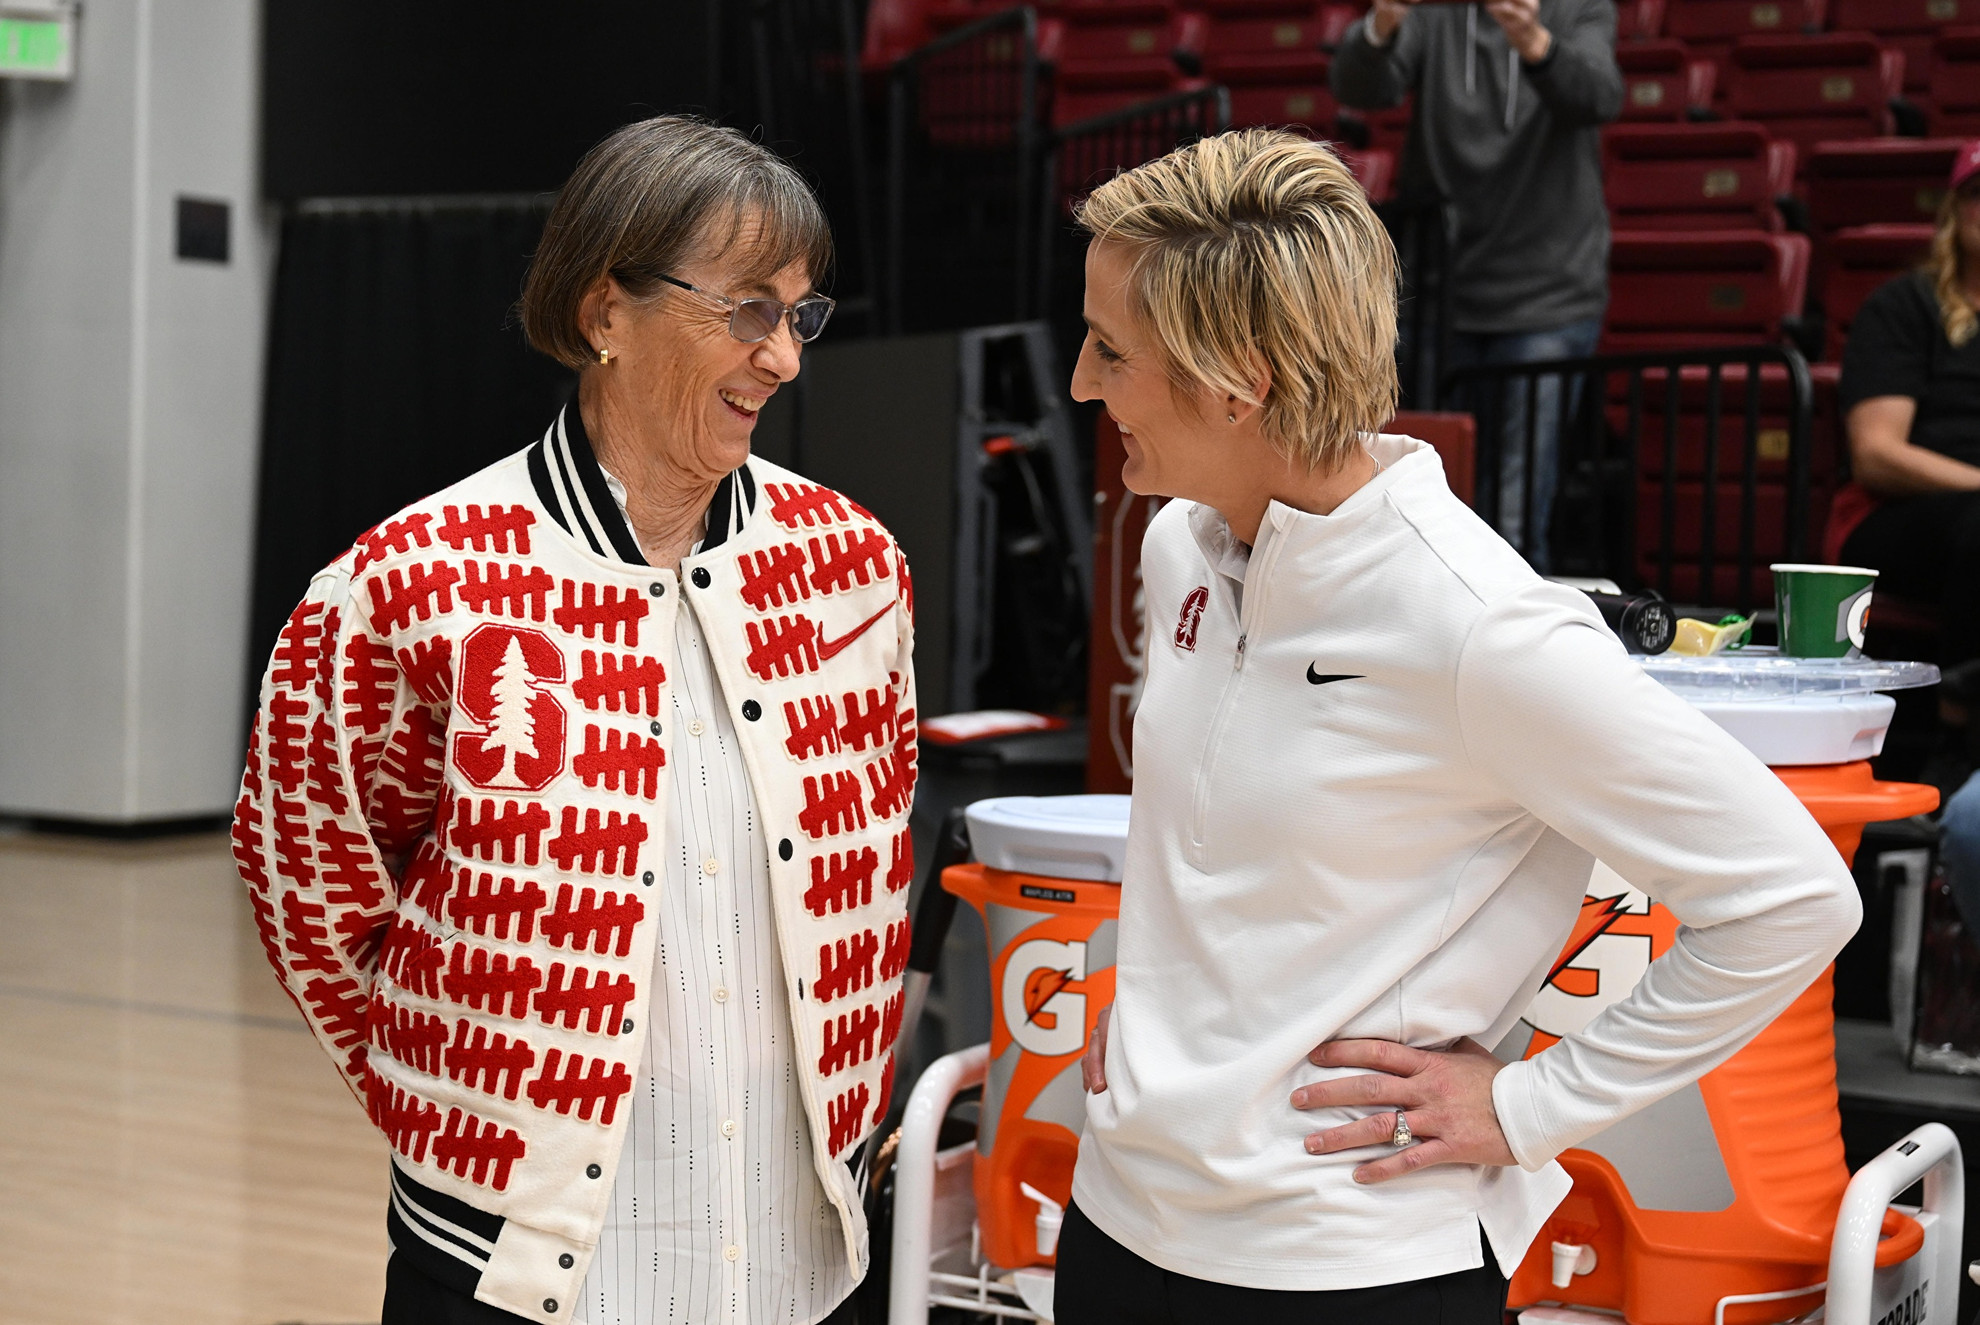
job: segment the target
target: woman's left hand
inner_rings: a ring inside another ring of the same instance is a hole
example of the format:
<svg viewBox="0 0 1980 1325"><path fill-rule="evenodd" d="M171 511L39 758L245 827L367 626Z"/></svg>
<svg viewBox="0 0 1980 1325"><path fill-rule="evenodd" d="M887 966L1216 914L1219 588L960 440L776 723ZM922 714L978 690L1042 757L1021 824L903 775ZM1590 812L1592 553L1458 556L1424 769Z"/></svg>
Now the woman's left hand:
<svg viewBox="0 0 1980 1325"><path fill-rule="evenodd" d="M1343 1077L1302 1087L1291 1095L1294 1108L1307 1109L1390 1105L1394 1108L1306 1137L1308 1153L1322 1154L1392 1142L1399 1108L1416 1143L1353 1170L1356 1182L1377 1183L1440 1163L1508 1165L1517 1164L1498 1122L1492 1098L1492 1081L1503 1065L1490 1051L1466 1037L1444 1052L1423 1050L1384 1040L1344 1040L1321 1044L1307 1057L1318 1067L1375 1069L1372 1074Z"/></svg>

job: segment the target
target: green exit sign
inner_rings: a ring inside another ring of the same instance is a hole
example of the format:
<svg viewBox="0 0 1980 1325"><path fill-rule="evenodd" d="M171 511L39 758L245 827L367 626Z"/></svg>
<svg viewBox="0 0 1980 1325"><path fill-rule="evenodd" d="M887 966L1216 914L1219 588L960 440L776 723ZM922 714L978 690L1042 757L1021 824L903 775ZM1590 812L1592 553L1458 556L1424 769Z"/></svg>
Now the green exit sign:
<svg viewBox="0 0 1980 1325"><path fill-rule="evenodd" d="M74 19L72 13L50 17L23 17L0 12L0 76L63 80L71 78L74 72Z"/></svg>

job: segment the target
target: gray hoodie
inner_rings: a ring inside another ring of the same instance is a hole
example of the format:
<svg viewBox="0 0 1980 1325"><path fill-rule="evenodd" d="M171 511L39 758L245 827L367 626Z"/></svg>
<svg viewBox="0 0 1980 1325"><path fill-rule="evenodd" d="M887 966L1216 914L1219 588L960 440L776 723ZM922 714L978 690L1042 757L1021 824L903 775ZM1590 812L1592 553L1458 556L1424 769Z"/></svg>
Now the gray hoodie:
<svg viewBox="0 0 1980 1325"><path fill-rule="evenodd" d="M1615 0L1540 0L1539 19L1553 40L1539 64L1525 64L1481 4L1425 3L1409 12L1384 48L1369 42L1365 17L1351 27L1332 64L1332 90L1345 105L1363 109L1391 108L1413 93L1414 111L1402 165L1401 187L1404 197L1442 196L1454 205L1460 222L1453 283L1453 324L1458 331L1499 333L1548 329L1602 314L1606 302L1609 235L1600 161L1599 126L1619 113L1624 87L1614 56Z"/></svg>

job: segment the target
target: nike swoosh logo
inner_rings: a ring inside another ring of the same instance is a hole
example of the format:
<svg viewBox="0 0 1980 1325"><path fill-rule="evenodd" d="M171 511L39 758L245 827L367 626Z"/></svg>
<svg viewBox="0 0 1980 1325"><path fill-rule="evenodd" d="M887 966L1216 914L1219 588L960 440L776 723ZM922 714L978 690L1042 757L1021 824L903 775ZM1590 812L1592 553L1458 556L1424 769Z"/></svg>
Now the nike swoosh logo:
<svg viewBox="0 0 1980 1325"><path fill-rule="evenodd" d="M1309 664L1306 674L1306 679L1310 684L1319 685L1351 679L1366 679L1362 674L1320 674L1316 672L1313 665Z"/></svg>
<svg viewBox="0 0 1980 1325"><path fill-rule="evenodd" d="M837 640L826 640L823 629L819 629L817 651L821 663L829 660L835 656L891 612L894 608L890 604Z"/></svg>

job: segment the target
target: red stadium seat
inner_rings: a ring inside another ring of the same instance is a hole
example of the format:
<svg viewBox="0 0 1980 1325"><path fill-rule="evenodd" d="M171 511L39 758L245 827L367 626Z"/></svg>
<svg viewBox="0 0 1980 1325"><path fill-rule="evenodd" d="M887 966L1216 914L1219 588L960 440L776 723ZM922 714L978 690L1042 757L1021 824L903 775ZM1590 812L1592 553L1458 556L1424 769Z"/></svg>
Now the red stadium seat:
<svg viewBox="0 0 1980 1325"><path fill-rule="evenodd" d="M1202 50L1204 76L1230 86L1255 83L1284 84L1327 80L1327 57L1321 49L1321 21L1311 5L1295 11L1263 14L1245 12L1233 15L1221 10L1207 11L1208 27Z"/></svg>
<svg viewBox="0 0 1980 1325"><path fill-rule="evenodd" d="M1145 102L1180 93L1198 91L1210 85L1206 79L1188 77L1177 72L1165 86L1116 86L1086 87L1060 85L1055 91L1052 104L1051 125L1056 129L1098 116L1111 114Z"/></svg>
<svg viewBox="0 0 1980 1325"><path fill-rule="evenodd" d="M1085 0L1055 10L1061 26L1056 43L1052 121L1055 127L1118 110L1139 102L1204 85L1185 76L1178 57L1193 64L1200 56L1208 22L1196 12L1180 12L1163 0Z"/></svg>
<svg viewBox="0 0 1980 1325"><path fill-rule="evenodd" d="M1694 57L1720 64L1720 90L1724 92L1726 71L1723 66L1732 44L1740 38L1754 35L1773 36L1820 32L1826 25L1827 0L1667 0L1662 35L1686 42Z"/></svg>
<svg viewBox="0 0 1980 1325"><path fill-rule="evenodd" d="M1230 0L1206 13L1209 23L1202 50L1204 77L1228 87L1233 127L1260 125L1299 125L1323 135L1330 133L1337 107L1328 86L1329 57L1321 49L1322 23L1310 2L1290 9L1282 0Z"/></svg>
<svg viewBox="0 0 1980 1325"><path fill-rule="evenodd" d="M1825 358L1839 362L1850 323L1866 298L1884 282L1918 264L1927 254L1935 228L1926 224L1886 224L1865 226L1844 230L1831 237L1826 246L1822 298L1827 324Z"/></svg>
<svg viewBox="0 0 1980 1325"><path fill-rule="evenodd" d="M1323 74L1319 79L1285 83L1244 83L1227 85L1231 110L1231 127L1272 126L1296 127L1319 137L1330 137L1339 110Z"/></svg>
<svg viewBox="0 0 1980 1325"><path fill-rule="evenodd" d="M1915 92L1927 89L1934 38L1946 27L1957 24L1980 24L1980 0L1834 0L1831 26L1840 31L1863 31L1877 36L1885 44L1901 51L1906 57L1906 91Z"/></svg>
<svg viewBox="0 0 1980 1325"><path fill-rule="evenodd" d="M1888 133L1892 127L1891 102L1902 92L1903 58L1899 52L1882 48L1873 38L1862 34L1825 34L1799 37L1745 37L1735 43L1729 59L1724 101L1733 118L1763 123L1775 136L1795 141L1804 159L1817 142Z"/></svg>
<svg viewBox="0 0 1980 1325"><path fill-rule="evenodd" d="M1362 186L1370 201L1378 203L1388 201L1393 195L1395 167L1395 158L1392 153L1380 150L1359 151L1336 144L1334 150Z"/></svg>
<svg viewBox="0 0 1980 1325"><path fill-rule="evenodd" d="M1932 136L1966 138L1980 136L1980 27L1966 27L1944 31L1933 43L1933 61L1929 76L1930 109L1927 117Z"/></svg>
<svg viewBox="0 0 1980 1325"><path fill-rule="evenodd" d="M1674 40L1643 40L1617 48L1616 57L1624 79L1624 96L1621 119L1633 121L1676 121L1710 108L1717 70L1711 61L1692 60L1684 44Z"/></svg>
<svg viewBox="0 0 1980 1325"><path fill-rule="evenodd" d="M1616 228L1627 230L1669 230L1784 229L1776 200L1791 191L1796 153L1791 143L1773 141L1758 124L1728 123L1668 125L1632 124L1614 126L1603 135L1608 205Z"/></svg>
<svg viewBox="0 0 1980 1325"><path fill-rule="evenodd" d="M1959 139L1872 139L1818 144L1807 154L1804 170L1811 221L1822 231L1879 223L1928 222L1934 221L1955 156L1961 144Z"/></svg>
<svg viewBox="0 0 1980 1325"><path fill-rule="evenodd" d="M927 20L927 6L919 0L871 0L866 15L861 58L862 68L870 72L885 70L897 60L924 43L933 35Z"/></svg>
<svg viewBox="0 0 1980 1325"><path fill-rule="evenodd" d="M1411 117L1410 103L1406 99L1402 106L1384 110L1357 110L1342 108L1340 120L1357 122L1365 128L1367 135L1367 149L1388 151L1400 159L1406 144Z"/></svg>
<svg viewBox="0 0 1980 1325"><path fill-rule="evenodd" d="M1110 3L1093 1L1062 6L1056 15L1064 22L1057 67L1060 78L1076 76L1083 86L1164 86L1179 69L1174 59L1178 51L1199 55L1206 23L1199 14L1181 13L1167 0L1114 0Z"/></svg>
<svg viewBox="0 0 1980 1325"><path fill-rule="evenodd" d="M1650 233L1619 231L1613 235L1610 260L1611 294L1603 340L1604 353L1774 343L1783 339L1785 321L1801 316L1806 293L1810 248L1807 236L1740 231Z"/></svg>
<svg viewBox="0 0 1980 1325"><path fill-rule="evenodd" d="M1664 0L1619 0L1617 7L1617 40L1621 43L1657 38L1662 34L1665 6Z"/></svg>
<svg viewBox="0 0 1980 1325"><path fill-rule="evenodd" d="M1748 35L1772 35L1820 31L1826 24L1827 0L1667 0L1662 35L1688 41L1732 41Z"/></svg>

